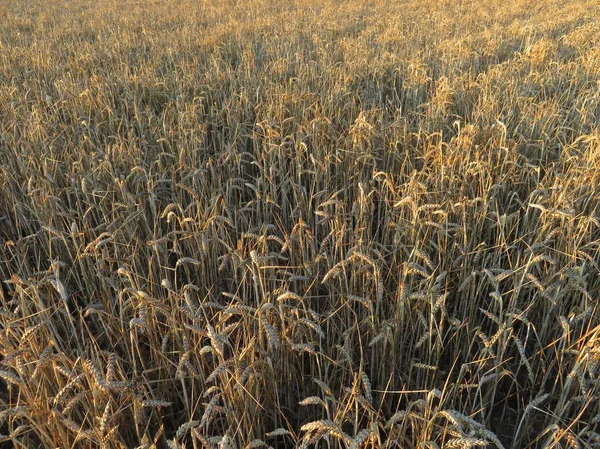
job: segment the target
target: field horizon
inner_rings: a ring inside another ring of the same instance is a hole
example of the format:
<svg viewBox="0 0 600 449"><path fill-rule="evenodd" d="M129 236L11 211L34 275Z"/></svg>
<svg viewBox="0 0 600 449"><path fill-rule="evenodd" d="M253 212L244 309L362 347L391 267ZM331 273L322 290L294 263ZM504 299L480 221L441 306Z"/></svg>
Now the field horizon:
<svg viewBox="0 0 600 449"><path fill-rule="evenodd" d="M5 0L0 13L0 448L372 448L441 449L600 448L600 5L586 1L347 0L221 1Z"/></svg>

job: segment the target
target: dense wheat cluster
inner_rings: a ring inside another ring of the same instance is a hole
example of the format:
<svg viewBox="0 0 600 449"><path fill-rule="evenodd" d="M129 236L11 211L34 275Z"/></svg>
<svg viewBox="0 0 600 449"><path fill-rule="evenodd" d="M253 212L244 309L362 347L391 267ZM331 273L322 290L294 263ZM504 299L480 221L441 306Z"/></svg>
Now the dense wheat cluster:
<svg viewBox="0 0 600 449"><path fill-rule="evenodd" d="M600 17L600 6L590 1L343 0L223 1L7 0L0 7L0 429L5 447L26 448L490 448L600 448Z"/></svg>

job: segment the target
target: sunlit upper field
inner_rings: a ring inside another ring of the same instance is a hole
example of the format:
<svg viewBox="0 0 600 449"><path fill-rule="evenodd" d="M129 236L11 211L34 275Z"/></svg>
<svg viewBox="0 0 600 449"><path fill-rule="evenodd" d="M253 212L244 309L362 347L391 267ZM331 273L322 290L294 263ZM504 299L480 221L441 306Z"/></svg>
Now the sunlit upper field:
<svg viewBox="0 0 600 449"><path fill-rule="evenodd" d="M600 448L600 5L590 1L466 1L260 0L212 1L4 0L0 5L0 432L0 447L31 448L475 448Z"/></svg>

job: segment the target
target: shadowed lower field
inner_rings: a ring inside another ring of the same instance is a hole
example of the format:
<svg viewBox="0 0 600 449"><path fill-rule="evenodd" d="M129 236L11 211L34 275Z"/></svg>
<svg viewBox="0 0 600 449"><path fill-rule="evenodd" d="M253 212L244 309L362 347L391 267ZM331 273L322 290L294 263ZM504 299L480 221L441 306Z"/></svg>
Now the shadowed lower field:
<svg viewBox="0 0 600 449"><path fill-rule="evenodd" d="M0 435L8 448L118 448L293 448L600 448L600 338L599 281L600 209L600 7L588 1L392 1L137 1L7 1L0 8L0 401Z"/></svg>

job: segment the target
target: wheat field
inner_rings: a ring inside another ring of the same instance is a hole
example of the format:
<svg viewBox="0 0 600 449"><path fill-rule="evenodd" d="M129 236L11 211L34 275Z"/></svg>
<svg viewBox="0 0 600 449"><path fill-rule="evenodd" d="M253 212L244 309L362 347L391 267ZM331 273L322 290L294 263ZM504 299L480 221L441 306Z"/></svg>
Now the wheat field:
<svg viewBox="0 0 600 449"><path fill-rule="evenodd" d="M3 0L0 9L0 448L430 448L600 448L600 5L592 1L468 0L213 0Z"/></svg>

